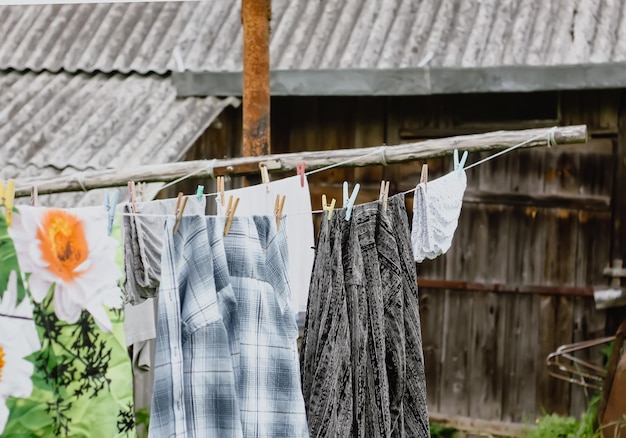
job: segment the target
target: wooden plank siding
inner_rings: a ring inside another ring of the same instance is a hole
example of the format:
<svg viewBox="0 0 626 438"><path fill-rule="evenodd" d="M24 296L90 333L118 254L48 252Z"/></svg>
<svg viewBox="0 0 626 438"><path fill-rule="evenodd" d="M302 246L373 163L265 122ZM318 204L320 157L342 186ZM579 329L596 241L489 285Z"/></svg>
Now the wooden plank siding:
<svg viewBox="0 0 626 438"><path fill-rule="evenodd" d="M468 190L451 250L444 256L417 265L419 278L528 287L562 286L583 288L606 283L601 270L610 263L616 237L613 231L623 218L626 193L614 187L617 168L620 184L626 174L617 158L619 140L620 160L626 155L624 115L619 125L620 93L613 90L580 92L402 97L272 97L272 153L373 146L418 139L497 130L585 123L593 137L587 145L515 151L468 171ZM531 422L544 411L578 415L586 409L589 395L581 388L548 376L545 361L547 355L563 344L606 335L606 313L595 310L592 297L452 289L426 287L419 290L429 409L439 414L508 422ZM413 188L419 180L421 162L353 169L332 169L309 177L313 209L319 209L322 192L341 203L341 182L362 183L357 203L377 199L381 178L391 180L390 195ZM238 140L231 135L210 140L218 143L206 147L207 139L199 141L205 158L212 158L217 151L230 150L224 142ZM450 157L427 160L431 180L453 169ZM579 353L579 357L602 363L599 348ZM478 161L484 154L472 154L467 163ZM412 196L406 202L411 215ZM626 235L623 226L618 229L620 237ZM228 117L238 117L233 109Z"/></svg>

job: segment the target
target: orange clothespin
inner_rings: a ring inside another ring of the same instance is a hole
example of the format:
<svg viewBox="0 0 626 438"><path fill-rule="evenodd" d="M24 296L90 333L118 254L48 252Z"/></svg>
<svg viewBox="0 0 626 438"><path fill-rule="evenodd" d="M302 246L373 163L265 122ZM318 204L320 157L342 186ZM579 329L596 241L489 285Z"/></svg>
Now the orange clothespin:
<svg viewBox="0 0 626 438"><path fill-rule="evenodd" d="M128 186L130 201L132 204L134 213L138 213L137 201L135 183L132 181L128 181Z"/></svg>
<svg viewBox="0 0 626 438"><path fill-rule="evenodd" d="M337 199L333 198L330 204L327 204L326 194L322 194L322 207L323 211L327 211L327 218L329 221L332 217L333 212L336 201L336 200Z"/></svg>
<svg viewBox="0 0 626 438"><path fill-rule="evenodd" d="M188 197L183 197L183 193L179 192L177 199L176 208L175 212L176 220L173 230L173 234L175 234L178 229L180 222L182 218L185 207L188 200Z"/></svg>
<svg viewBox="0 0 626 438"><path fill-rule="evenodd" d="M219 192L221 205L224 206L225 202L225 189L224 176L218 176L216 181L217 187L218 194Z"/></svg>
<svg viewBox="0 0 626 438"><path fill-rule="evenodd" d="M225 235L227 235L231 227L232 221L235 214L240 198L235 198L234 205L233 202L233 197L232 194L229 198L226 214L227 216L227 220L225 225L224 234Z"/></svg>
<svg viewBox="0 0 626 438"><path fill-rule="evenodd" d="M265 163L262 162L258 164L261 172L261 175L262 183L266 185L266 189L269 194L270 190L270 186L269 185L270 181L267 166Z"/></svg>
<svg viewBox="0 0 626 438"><path fill-rule="evenodd" d="M301 162L296 164L297 174L298 176L299 174L300 178L301 187L305 187L304 186L305 179L304 181L305 173L305 162Z"/></svg>
<svg viewBox="0 0 626 438"><path fill-rule="evenodd" d="M379 198L383 206L383 210L386 211L387 209L387 203L389 188L389 181L384 182L386 181L382 180L381 183Z"/></svg>
<svg viewBox="0 0 626 438"><path fill-rule="evenodd" d="M282 213L286 197L286 195L281 196L277 194L276 197L274 211L275 216L276 214L276 223L277 229L279 229Z"/></svg>
<svg viewBox="0 0 626 438"><path fill-rule="evenodd" d="M9 179L6 183L6 187L4 181L0 181L0 205L4 205L5 209L5 214L7 225L9 228L12 223L13 210L15 193L15 179Z"/></svg>
<svg viewBox="0 0 626 438"><path fill-rule="evenodd" d="M39 206L38 197L38 189L37 185L33 185L31 188L31 205L34 206Z"/></svg>

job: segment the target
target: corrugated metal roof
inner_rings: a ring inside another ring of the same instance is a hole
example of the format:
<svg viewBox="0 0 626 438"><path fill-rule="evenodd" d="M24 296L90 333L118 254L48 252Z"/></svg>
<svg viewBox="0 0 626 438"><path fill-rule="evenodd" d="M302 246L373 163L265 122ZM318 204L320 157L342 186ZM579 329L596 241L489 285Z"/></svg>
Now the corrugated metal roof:
<svg viewBox="0 0 626 438"><path fill-rule="evenodd" d="M271 66L277 70L366 68L377 69L417 67L432 56L429 65L433 67L476 67L522 65L557 65L626 62L626 8L621 0L272 0ZM195 72L241 71L242 39L240 16L240 0L206 0L199 2L17 6L0 7L0 68L47 70L161 73L177 70L177 56L187 70Z"/></svg>
<svg viewBox="0 0 626 438"><path fill-rule="evenodd" d="M95 169L122 168L154 163L164 163L179 160L231 100L221 100L213 97L179 99L169 80L158 76L50 73L25 73L11 72L0 74L0 154L4 178L47 177ZM73 196L72 204L89 203L94 199L101 203L102 194L78 202ZM57 195L51 198L55 205L63 204L62 199L71 199L66 195Z"/></svg>

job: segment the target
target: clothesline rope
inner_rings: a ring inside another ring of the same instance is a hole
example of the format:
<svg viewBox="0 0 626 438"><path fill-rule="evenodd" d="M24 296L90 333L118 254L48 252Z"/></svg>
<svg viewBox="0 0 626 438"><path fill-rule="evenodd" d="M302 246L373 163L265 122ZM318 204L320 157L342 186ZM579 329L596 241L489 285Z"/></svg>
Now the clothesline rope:
<svg viewBox="0 0 626 438"><path fill-rule="evenodd" d="M541 134L536 136L493 154L485 158L465 167L464 170L470 169L521 147L532 142L543 138L546 134ZM388 146L382 146L375 150L364 155L350 159L321 168L312 170L305 173L306 176L331 169L336 167L340 167L368 156L380 154L384 157L384 149ZM162 190L188 178L204 170L205 169L199 169L195 171L164 185L155 192L153 196ZM169 217L174 215L174 212L170 215L131 213L123 213L117 213L123 216L154 217ZM557 127L553 126L547 134L548 147L551 147L557 144L554 137ZM321 214L325 210L315 210L310 212L302 212L290 213L289 215ZM220 193L207 193L202 196L208 198L218 196ZM213 172L215 159L214 158L208 167L212 176ZM401 193L405 195L413 192L417 189L414 188Z"/></svg>
<svg viewBox="0 0 626 438"><path fill-rule="evenodd" d="M463 170L467 170L482 164L521 147L532 142L540 139L544 137L544 133L536 136L515 145L508 148L495 153L489 156L463 168ZM556 145L554 134L557 128L558 127L554 126L548 131L547 136L548 148ZM405 195L410 193L415 192L416 188L414 188L403 192Z"/></svg>

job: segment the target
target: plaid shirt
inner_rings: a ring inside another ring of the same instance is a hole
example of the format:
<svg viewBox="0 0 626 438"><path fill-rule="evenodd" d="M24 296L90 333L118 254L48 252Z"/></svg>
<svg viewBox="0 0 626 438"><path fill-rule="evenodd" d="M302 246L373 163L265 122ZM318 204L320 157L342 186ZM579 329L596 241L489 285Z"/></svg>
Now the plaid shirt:
<svg viewBox="0 0 626 438"><path fill-rule="evenodd" d="M234 334L230 344L232 353L238 360L234 361L235 370L238 375L238 392L244 437L273 438L277 437L294 438L309 436L304 401L301 386L297 344L298 330L291 302L287 264L287 239L284 225L277 232L274 216L243 216L234 218L230 231L223 239L224 251L214 250L215 272L228 272L237 303L228 313L223 305L223 315L230 314L225 320L227 331ZM217 230L224 229L218 225Z"/></svg>
<svg viewBox="0 0 626 438"><path fill-rule="evenodd" d="M207 242L206 222L202 216L185 217L175 236L173 232L173 221L168 219L165 229L165 239L162 258L162 270L158 304L157 342L155 362L155 379L149 432L151 437L242 437L241 421L235 379L226 330L219 309L211 252Z"/></svg>
<svg viewBox="0 0 626 438"><path fill-rule="evenodd" d="M290 305L290 292L287 277L287 248L284 227L277 233L273 217L235 217L228 235L223 237L224 217L184 217L176 235L172 237L173 221L169 221L165 231L167 235L163 253L158 325L155 385L150 430L151 436L254 437L309 437L300 382L300 375L296 340L299 332Z"/></svg>

